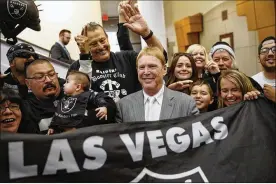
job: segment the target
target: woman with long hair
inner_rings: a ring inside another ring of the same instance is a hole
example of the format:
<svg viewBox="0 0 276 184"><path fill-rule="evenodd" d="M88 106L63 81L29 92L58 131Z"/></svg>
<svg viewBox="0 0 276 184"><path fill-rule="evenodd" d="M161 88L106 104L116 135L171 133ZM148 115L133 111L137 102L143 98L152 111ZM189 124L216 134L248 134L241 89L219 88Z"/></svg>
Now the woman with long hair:
<svg viewBox="0 0 276 184"><path fill-rule="evenodd" d="M244 100L250 100L257 99L260 92L255 89L251 82L246 75L236 70L231 70L229 69L222 72L221 75L218 80L218 108L221 108L236 104Z"/></svg>
<svg viewBox="0 0 276 184"><path fill-rule="evenodd" d="M179 53L174 54L172 61L171 66L168 72L168 80L166 84L167 87L173 90L184 92L184 93L189 94L189 88L192 83L198 80L198 76L196 68L196 65L193 58L190 54L186 53L179 52Z"/></svg>

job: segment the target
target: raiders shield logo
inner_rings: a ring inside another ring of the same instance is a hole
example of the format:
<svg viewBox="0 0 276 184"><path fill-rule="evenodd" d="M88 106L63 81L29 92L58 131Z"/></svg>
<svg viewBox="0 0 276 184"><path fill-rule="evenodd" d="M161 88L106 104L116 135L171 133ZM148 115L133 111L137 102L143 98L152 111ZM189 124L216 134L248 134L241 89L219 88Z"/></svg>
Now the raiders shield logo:
<svg viewBox="0 0 276 184"><path fill-rule="evenodd" d="M19 0L8 0L7 3L7 8L10 16L15 19L19 19L23 17L25 15L27 8L28 5L27 4L22 2Z"/></svg>
<svg viewBox="0 0 276 184"><path fill-rule="evenodd" d="M66 113L70 111L74 108L75 104L76 104L77 98L74 98L70 97L66 99L62 99L61 102L61 111L64 113Z"/></svg>
<svg viewBox="0 0 276 184"><path fill-rule="evenodd" d="M130 182L132 182L136 183L142 181L140 182L145 182L144 180L145 177L147 180L146 182L153 182L161 183L165 182L174 183L174 182L181 183L198 183L209 182L207 178L203 172L200 166L189 171L177 174L168 175L166 174L161 174L155 173L151 171L146 168L144 168L141 172L135 179Z"/></svg>

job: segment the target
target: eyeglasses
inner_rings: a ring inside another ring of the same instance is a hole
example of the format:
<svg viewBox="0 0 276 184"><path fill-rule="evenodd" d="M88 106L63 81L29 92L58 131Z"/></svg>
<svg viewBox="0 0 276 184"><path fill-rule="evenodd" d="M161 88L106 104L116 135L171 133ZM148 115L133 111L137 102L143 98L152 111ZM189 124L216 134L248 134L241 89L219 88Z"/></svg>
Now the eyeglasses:
<svg viewBox="0 0 276 184"><path fill-rule="evenodd" d="M46 80L46 76L50 79L52 80L53 79L57 76L58 73L54 72L51 72L47 74L37 74L32 77L26 78L29 79L33 79L39 82L44 82Z"/></svg>
<svg viewBox="0 0 276 184"><path fill-rule="evenodd" d="M12 103L7 106L0 106L0 114L3 114L6 110L8 108L12 111L14 111L12 112L16 111L20 109L20 106L17 104Z"/></svg>
<svg viewBox="0 0 276 184"><path fill-rule="evenodd" d="M270 50L273 51L271 52L275 54L276 50L276 46L274 46L270 48L263 48L260 50L260 54L268 54Z"/></svg>

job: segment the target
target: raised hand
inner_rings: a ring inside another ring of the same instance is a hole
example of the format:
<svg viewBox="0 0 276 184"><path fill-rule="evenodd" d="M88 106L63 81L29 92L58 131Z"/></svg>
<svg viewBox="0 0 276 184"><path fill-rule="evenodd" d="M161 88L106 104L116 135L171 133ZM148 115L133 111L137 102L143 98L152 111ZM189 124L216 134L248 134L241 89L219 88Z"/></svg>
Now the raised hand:
<svg viewBox="0 0 276 184"><path fill-rule="evenodd" d="M264 93L264 95L270 100L274 102L276 102L276 93L275 89L276 90L273 86L266 84L264 84L264 89L263 87Z"/></svg>
<svg viewBox="0 0 276 184"><path fill-rule="evenodd" d="M217 63L211 60L212 61L208 62L205 66L205 69L209 71L211 74L215 74L220 72L220 70Z"/></svg>
<svg viewBox="0 0 276 184"><path fill-rule="evenodd" d="M146 22L140 13L140 12L137 5L136 4L133 8L130 4L122 4L121 8L121 13L123 14L126 21L126 22L124 25L137 34L138 34L143 37L145 37L149 35L150 34L150 30Z"/></svg>
<svg viewBox="0 0 276 184"><path fill-rule="evenodd" d="M88 45L88 40L89 40L87 36L87 26L85 26L82 31L81 35L77 35L75 38L75 40L79 48L81 54L89 54L90 50L89 43Z"/></svg>
<svg viewBox="0 0 276 184"><path fill-rule="evenodd" d="M185 89L190 87L190 85L194 82L191 80L183 80L185 81L180 81L173 83L168 86L169 89L177 91L183 91Z"/></svg>
<svg viewBox="0 0 276 184"><path fill-rule="evenodd" d="M118 5L118 9L119 19L119 23L121 23L126 22L126 21L123 14L123 6L127 4L128 4L133 7L134 7L134 4L132 0L128 0L126 1L121 1Z"/></svg>

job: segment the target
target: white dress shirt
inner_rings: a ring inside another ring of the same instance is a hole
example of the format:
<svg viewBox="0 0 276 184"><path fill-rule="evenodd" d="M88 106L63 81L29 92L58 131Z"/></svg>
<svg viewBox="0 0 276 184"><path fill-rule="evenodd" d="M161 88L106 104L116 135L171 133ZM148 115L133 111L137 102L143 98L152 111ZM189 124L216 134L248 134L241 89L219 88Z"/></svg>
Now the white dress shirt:
<svg viewBox="0 0 276 184"><path fill-rule="evenodd" d="M160 89L158 93L153 96L150 96L146 94L144 90L143 90L145 110L145 121L155 121L160 119L160 114L162 105L164 89L164 84L161 89Z"/></svg>

